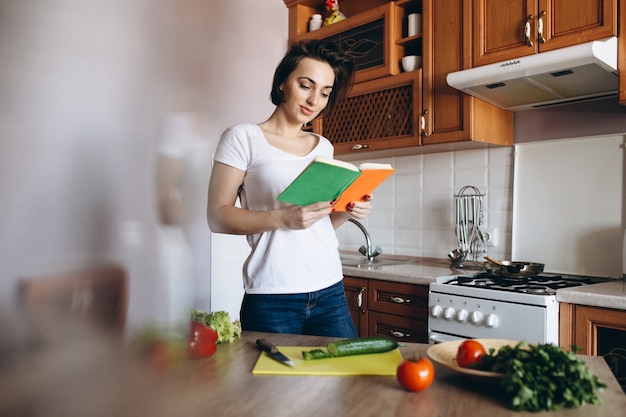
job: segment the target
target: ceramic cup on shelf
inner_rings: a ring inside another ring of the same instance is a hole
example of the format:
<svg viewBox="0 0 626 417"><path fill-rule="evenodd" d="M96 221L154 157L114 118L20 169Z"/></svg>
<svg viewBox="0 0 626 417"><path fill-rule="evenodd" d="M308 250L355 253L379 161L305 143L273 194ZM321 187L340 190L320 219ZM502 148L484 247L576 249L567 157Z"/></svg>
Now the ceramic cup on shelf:
<svg viewBox="0 0 626 417"><path fill-rule="evenodd" d="M408 72L413 71L421 67L422 65L422 57L417 55L407 55L409 56L404 56L402 59L402 67L405 72Z"/></svg>
<svg viewBox="0 0 626 417"><path fill-rule="evenodd" d="M313 14L309 23L309 31L311 32L320 29L323 23L321 14Z"/></svg>
<svg viewBox="0 0 626 417"><path fill-rule="evenodd" d="M409 37L417 35L421 33L422 29L422 15L418 13L410 13L407 18L407 31Z"/></svg>

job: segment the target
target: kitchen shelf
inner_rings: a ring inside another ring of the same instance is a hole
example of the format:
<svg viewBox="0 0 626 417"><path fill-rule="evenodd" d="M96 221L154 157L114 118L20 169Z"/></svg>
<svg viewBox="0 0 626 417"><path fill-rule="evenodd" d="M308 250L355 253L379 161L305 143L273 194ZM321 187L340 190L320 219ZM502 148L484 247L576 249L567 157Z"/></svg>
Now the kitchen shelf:
<svg viewBox="0 0 626 417"><path fill-rule="evenodd" d="M405 37L400 39L395 42L397 46L398 45L404 47L413 43L418 40L422 40L423 34L419 33L421 34L413 35L415 36Z"/></svg>

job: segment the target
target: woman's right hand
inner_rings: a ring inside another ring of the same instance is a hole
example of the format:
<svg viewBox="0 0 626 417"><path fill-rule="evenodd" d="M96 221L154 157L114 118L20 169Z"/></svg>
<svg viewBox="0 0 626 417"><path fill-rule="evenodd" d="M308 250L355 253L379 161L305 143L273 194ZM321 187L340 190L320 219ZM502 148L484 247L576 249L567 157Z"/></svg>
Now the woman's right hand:
<svg viewBox="0 0 626 417"><path fill-rule="evenodd" d="M306 229L321 219L333 212L333 202L322 202L304 206L292 205L272 210L249 210L236 207L239 187L243 183L245 172L216 161L213 167L208 193L207 214L209 226L213 232L242 235L250 235L280 228L285 229Z"/></svg>
<svg viewBox="0 0 626 417"><path fill-rule="evenodd" d="M329 216L334 210L334 206L333 202L321 202L303 206L292 205L283 209L283 220L285 228L299 230L308 228L323 218Z"/></svg>

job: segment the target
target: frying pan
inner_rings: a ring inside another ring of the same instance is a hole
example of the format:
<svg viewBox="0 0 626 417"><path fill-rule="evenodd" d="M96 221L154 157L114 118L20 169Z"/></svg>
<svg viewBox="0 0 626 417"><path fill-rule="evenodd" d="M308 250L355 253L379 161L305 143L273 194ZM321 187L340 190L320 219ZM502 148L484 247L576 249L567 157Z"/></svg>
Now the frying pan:
<svg viewBox="0 0 626 417"><path fill-rule="evenodd" d="M507 261L498 261L488 257L484 257L488 261L484 265L486 271L490 274L510 278L523 278L535 276L543 272L545 264L541 263L531 262Z"/></svg>

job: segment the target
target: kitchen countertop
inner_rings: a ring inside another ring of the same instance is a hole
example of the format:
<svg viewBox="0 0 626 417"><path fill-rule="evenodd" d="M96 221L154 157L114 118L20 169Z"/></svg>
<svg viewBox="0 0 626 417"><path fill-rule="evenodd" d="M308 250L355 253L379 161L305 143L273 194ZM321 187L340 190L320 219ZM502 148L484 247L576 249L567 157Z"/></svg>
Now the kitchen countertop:
<svg viewBox="0 0 626 417"><path fill-rule="evenodd" d="M607 282L579 287L559 289L557 292L557 301L575 304L615 309L626 310L626 284L621 280L616 279Z"/></svg>
<svg viewBox="0 0 626 417"><path fill-rule="evenodd" d="M443 259L425 258L395 255L385 255L386 258L410 260L416 262L404 264L379 266L360 267L344 266L343 271L344 275L349 276L392 281L412 284L427 285L435 281L437 277L469 273L474 271L452 268L449 260ZM348 254L356 254L356 252L341 252Z"/></svg>
<svg viewBox="0 0 626 417"><path fill-rule="evenodd" d="M456 269L451 267L450 262L446 259L424 258L394 255L386 255L384 257L410 260L416 262L405 264L364 267L343 266L343 274L348 276L384 280L421 285L428 285L438 277L471 273L478 271L480 269ZM583 305L626 310L626 284L621 280L614 279L608 282L577 287L558 289L556 295L557 301ZM348 254L356 254L356 252L341 252Z"/></svg>
<svg viewBox="0 0 626 417"><path fill-rule="evenodd" d="M454 417L472 415L476 410L480 410L480 414L492 417L509 417L536 416L536 413L516 412L508 409L496 393L496 386L491 383L479 382L436 365L435 382L425 391L417 393L405 391L393 376L293 376L253 375L252 370L261 353L255 344L255 340L262 337L279 346L325 346L330 339L324 337L245 332L240 340L232 344L219 345L216 354L210 358L188 361L181 373L180 382L196 389L198 396L186 395L190 415L278 417L285 416L341 416L345 417L390 416ZM590 370L609 386L599 394L604 402L600 405L586 405L579 408L541 413L541 417L553 417L558 416L613 417L626 408L626 397L602 357L583 356ZM430 345L425 344L405 343L399 347L404 358L417 354L424 355Z"/></svg>

